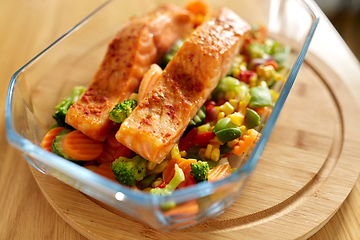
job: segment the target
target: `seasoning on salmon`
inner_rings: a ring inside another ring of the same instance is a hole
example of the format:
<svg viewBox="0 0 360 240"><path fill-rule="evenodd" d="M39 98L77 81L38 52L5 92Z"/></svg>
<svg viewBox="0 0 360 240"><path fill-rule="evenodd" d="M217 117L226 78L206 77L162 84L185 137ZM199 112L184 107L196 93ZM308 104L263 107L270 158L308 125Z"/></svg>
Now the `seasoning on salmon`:
<svg viewBox="0 0 360 240"><path fill-rule="evenodd" d="M163 160L185 130L190 120L204 103L217 84L220 78L225 76L228 71L235 56L239 51L245 36L250 31L250 25L243 20L232 11L226 8L222 8L215 14L214 18L198 27L186 41L174 57L168 64L153 88L139 104L128 118L122 124L116 135L117 140L138 154L150 161L158 163Z"/></svg>
<svg viewBox="0 0 360 240"><path fill-rule="evenodd" d="M66 123L81 131L86 135L93 139L101 141L105 140L112 126L112 122L108 118L108 113L116 104L128 99L138 86L144 74L154 62L166 52L178 38L182 38L189 34L193 27L191 20L191 14L187 11L181 8L171 5L164 5L144 16L133 18L128 22L124 26L108 46L107 52L103 61L89 86L80 97L77 102L72 105L67 112L66 119ZM160 39L160 35L165 35L166 37Z"/></svg>

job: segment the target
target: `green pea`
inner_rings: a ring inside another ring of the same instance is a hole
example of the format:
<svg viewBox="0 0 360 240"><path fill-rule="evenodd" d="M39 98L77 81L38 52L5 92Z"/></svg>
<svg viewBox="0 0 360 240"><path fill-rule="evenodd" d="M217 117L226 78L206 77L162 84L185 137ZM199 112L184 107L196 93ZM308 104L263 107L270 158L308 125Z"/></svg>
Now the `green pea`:
<svg viewBox="0 0 360 240"><path fill-rule="evenodd" d="M272 105L272 100L270 90L267 88L262 86L258 86L250 89L250 92L251 98L248 106L251 108L258 108Z"/></svg>
<svg viewBox="0 0 360 240"><path fill-rule="evenodd" d="M223 129L216 132L215 134L219 140L223 143L227 143L225 142L231 141L241 136L241 131L237 128L226 128L228 129Z"/></svg>
<svg viewBox="0 0 360 240"><path fill-rule="evenodd" d="M216 124L213 130L213 132L215 135L218 131L230 128L237 128L237 125L233 124L235 123L232 123L230 118L226 117L221 119L216 123Z"/></svg>
<svg viewBox="0 0 360 240"><path fill-rule="evenodd" d="M248 129L253 128L260 125L260 117L257 113L257 112L251 109L247 108L246 110L246 114L245 121L246 126Z"/></svg>

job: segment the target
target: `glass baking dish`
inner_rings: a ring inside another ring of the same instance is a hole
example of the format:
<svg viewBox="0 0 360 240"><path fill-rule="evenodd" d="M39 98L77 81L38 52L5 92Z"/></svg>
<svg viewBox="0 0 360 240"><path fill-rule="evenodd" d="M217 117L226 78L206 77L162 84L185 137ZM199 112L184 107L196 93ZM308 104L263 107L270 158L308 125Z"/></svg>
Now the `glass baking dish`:
<svg viewBox="0 0 360 240"><path fill-rule="evenodd" d="M222 213L240 194L258 161L277 118L291 89L304 58L319 20L319 16L306 1L294 0L242 0L206 1L212 10L226 5L250 23L262 23L267 27L270 37L278 40L291 47L291 55L287 63L287 79L281 90L279 97L256 145L248 152L246 161L237 171L230 176L217 182L204 182L176 191L171 196L157 196L131 189L115 183L87 169L70 162L40 148L39 144L49 127L53 122L52 116L55 106L77 85L87 85L95 73L104 55L109 41L113 38L123 22L134 14L148 11L163 3L171 2L183 7L188 1L143 0L131 1L115 0L105 2L12 75L8 90L5 109L6 129L8 142L21 151L25 159L40 172L53 176L89 196L113 208L136 218L156 229L165 231L182 228L196 224ZM196 212L181 212L181 206L196 206Z"/></svg>

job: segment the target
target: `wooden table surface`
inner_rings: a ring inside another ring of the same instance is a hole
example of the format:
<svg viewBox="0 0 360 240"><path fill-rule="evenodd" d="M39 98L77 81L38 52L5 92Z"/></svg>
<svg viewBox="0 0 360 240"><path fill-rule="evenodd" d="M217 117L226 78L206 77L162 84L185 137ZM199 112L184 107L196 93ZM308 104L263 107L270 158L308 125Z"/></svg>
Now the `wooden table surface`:
<svg viewBox="0 0 360 240"><path fill-rule="evenodd" d="M14 0L10 1L0 0L0 97L0 111L4 113L4 105L8 84L12 74L34 56L57 38L68 29L80 20L103 1L99 0L88 1L84 0ZM17 239L85 239L81 235L71 228L65 221L61 219L44 198L36 183L27 163L22 158L21 154L6 142L4 117L0 121L1 126L0 130L1 152L3 156L0 161L0 240ZM358 61L354 56L326 18L323 15L311 46L310 50L330 66L334 68L336 73L342 78L354 95L357 100L356 104L360 104L360 66ZM349 196L334 217L310 239L314 240L325 239L360 239L360 180L358 180Z"/></svg>

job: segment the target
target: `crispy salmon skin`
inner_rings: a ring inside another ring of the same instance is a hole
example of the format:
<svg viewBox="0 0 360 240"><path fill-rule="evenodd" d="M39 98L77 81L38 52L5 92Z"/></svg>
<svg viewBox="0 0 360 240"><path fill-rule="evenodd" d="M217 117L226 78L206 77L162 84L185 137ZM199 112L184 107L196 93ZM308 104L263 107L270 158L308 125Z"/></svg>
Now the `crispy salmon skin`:
<svg viewBox="0 0 360 240"><path fill-rule="evenodd" d="M228 8L221 8L214 16L212 20L208 21L196 28L167 66L153 88L134 110L130 116L124 121L116 135L118 141L150 161L158 163L163 160L180 137L186 128L190 120L204 103L217 84L220 78L225 76L231 67L231 63L241 47L245 35L250 31L250 25Z"/></svg>
<svg viewBox="0 0 360 240"><path fill-rule="evenodd" d="M132 19L126 23L109 45L106 54L100 67L89 85L77 102L72 105L68 111L66 117L66 123L74 127L93 139L101 141L105 140L112 125L112 121L108 119L109 111L117 104L129 98L132 93L136 90L144 74L156 60L162 56L173 44L177 39L182 38L189 34L193 27L191 19L191 14L187 11L173 5L163 5L151 12L142 16ZM160 35L166 35L166 38L160 38Z"/></svg>

